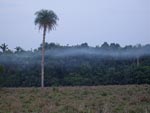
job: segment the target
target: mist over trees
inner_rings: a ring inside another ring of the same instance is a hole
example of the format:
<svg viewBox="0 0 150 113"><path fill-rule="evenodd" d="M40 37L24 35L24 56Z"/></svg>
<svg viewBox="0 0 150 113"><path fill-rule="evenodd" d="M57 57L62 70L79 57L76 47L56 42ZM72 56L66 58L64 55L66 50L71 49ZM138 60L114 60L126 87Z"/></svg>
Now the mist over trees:
<svg viewBox="0 0 150 113"><path fill-rule="evenodd" d="M59 44L53 43L47 43L46 41L45 46L45 79L44 77L45 82L45 86L71 86L92 85L96 85L119 84L150 84L150 45L148 44L143 46L139 45L134 46L130 45L122 47L118 44L114 43L109 44L105 42L100 46L92 47L87 44L89 43L84 43L72 46L67 45L63 46ZM41 71L40 73L41 65L41 55L42 43L37 49L33 50L25 50L21 47L17 46L14 51L10 49L8 45L5 51L1 48L0 59L0 87L14 87L41 86Z"/></svg>

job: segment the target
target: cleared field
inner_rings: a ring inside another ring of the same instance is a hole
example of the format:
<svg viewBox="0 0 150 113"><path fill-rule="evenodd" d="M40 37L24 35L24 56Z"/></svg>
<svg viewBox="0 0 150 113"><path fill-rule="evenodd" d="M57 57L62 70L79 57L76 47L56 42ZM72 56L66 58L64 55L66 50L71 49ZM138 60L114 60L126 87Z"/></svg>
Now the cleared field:
<svg viewBox="0 0 150 113"><path fill-rule="evenodd" d="M54 87L41 89L39 88L1 88L0 91L0 113L150 113L150 85L130 85L120 86L116 85L118 86L108 86L78 87Z"/></svg>

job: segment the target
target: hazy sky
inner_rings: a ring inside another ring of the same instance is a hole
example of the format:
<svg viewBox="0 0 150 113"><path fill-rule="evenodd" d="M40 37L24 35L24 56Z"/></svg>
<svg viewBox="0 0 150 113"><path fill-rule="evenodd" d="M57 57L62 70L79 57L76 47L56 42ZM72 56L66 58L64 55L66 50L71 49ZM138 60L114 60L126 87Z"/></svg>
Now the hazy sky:
<svg viewBox="0 0 150 113"><path fill-rule="evenodd" d="M144 44L150 43L150 0L0 0L0 44L4 43L8 44L11 49L15 48L16 46L20 46L26 49L34 48L38 47L42 40L42 31L38 32L38 27L35 27L34 22L35 17L34 13L41 9L49 9L54 11L58 16L60 20L59 20L57 28L55 31L51 31L46 37L46 42L55 42L64 45L68 44L71 45L79 44L83 42L87 42L92 46L99 45L106 41L109 42L113 42L120 43L122 46L132 44L134 45L139 43Z"/></svg>

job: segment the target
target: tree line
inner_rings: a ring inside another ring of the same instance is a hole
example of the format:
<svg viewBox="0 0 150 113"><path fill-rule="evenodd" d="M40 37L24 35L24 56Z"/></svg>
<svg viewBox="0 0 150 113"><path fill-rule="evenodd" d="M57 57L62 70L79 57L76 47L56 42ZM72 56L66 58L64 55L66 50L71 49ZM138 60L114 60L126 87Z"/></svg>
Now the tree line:
<svg viewBox="0 0 150 113"><path fill-rule="evenodd" d="M134 50L132 49L136 50L137 48L137 50L145 48L148 48L149 50L150 44L143 45L139 44L132 46L134 45L127 45L123 47L119 46L121 45L117 43L110 43L110 44L106 42L105 42L101 45L97 45L94 47L88 45L88 43L84 42L86 43L83 43L75 45L68 45L70 44L65 45L61 45L57 43L51 42L52 43L45 42L45 45L44 46L46 50L54 49L59 48L67 48L65 49L70 48L92 48L96 49L111 50L132 50L130 49ZM6 43L4 43L0 45L0 51L1 49L0 53L2 54L3 53L13 53L28 52L36 52L42 49L42 44L40 44L40 46L36 49L33 50L32 47L30 50L26 50L19 46L17 46L13 49L15 50L10 49Z"/></svg>
<svg viewBox="0 0 150 113"><path fill-rule="evenodd" d="M45 42L45 75L44 82L45 80L45 86L67 86L98 85L131 84L150 84L150 53L149 55L150 45L148 44L143 46L141 45L131 46L133 45L122 47L118 44L114 43L109 44L106 42L100 46L92 47L87 44L89 43L84 43L72 46L68 45L63 46L59 44L53 43L49 43ZM6 44L2 44L0 47L2 51L1 50L0 57L0 86L3 87L37 87L41 86L41 55L42 43L36 50L25 50L20 47L14 51L10 50ZM121 53L125 53L124 57L121 56ZM120 53L120 55L116 54L113 53Z"/></svg>

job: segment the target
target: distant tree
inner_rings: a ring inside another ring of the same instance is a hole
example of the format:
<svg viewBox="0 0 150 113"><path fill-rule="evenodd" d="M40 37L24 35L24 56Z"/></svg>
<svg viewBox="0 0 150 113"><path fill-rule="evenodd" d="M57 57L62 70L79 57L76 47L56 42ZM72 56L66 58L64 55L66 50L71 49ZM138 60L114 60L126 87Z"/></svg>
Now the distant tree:
<svg viewBox="0 0 150 113"><path fill-rule="evenodd" d="M116 49L116 47L115 43L111 43L110 45L110 49L114 49L112 50Z"/></svg>
<svg viewBox="0 0 150 113"><path fill-rule="evenodd" d="M43 29L43 36L42 51L42 55L41 70L41 86L43 89L44 85L44 62L45 48L44 49L45 45L45 39L46 33L47 31L51 31L51 30L55 29L55 26L56 28L58 18L56 14L51 10L42 10L44 9L41 10L36 12L35 14L36 16L35 21L35 25L38 25L39 27L39 29Z"/></svg>
<svg viewBox="0 0 150 113"><path fill-rule="evenodd" d="M49 43L48 47L49 45L49 49L61 47L60 46L59 44L56 44L52 42L53 43Z"/></svg>
<svg viewBox="0 0 150 113"><path fill-rule="evenodd" d="M18 46L14 49L16 50L15 53L24 52L24 50L20 47Z"/></svg>
<svg viewBox="0 0 150 113"><path fill-rule="evenodd" d="M48 50L58 48L60 47L60 45L53 42L49 43L45 42L45 48L44 46L45 50ZM39 48L38 49L38 50L42 50L42 43Z"/></svg>
<svg viewBox="0 0 150 113"><path fill-rule="evenodd" d="M114 49L112 50L116 49L115 50L120 48L120 45L115 43L111 43L110 45L110 49Z"/></svg>
<svg viewBox="0 0 150 113"><path fill-rule="evenodd" d="M6 45L5 43L1 45L0 48L1 48L3 53L7 51L8 49L8 45Z"/></svg>
<svg viewBox="0 0 150 113"><path fill-rule="evenodd" d="M121 48L120 44L116 43L115 47L118 49Z"/></svg>
<svg viewBox="0 0 150 113"><path fill-rule="evenodd" d="M109 48L109 44L106 42L104 42L101 46L102 49L108 49Z"/></svg>
<svg viewBox="0 0 150 113"><path fill-rule="evenodd" d="M133 49L133 46L132 45L128 45L123 48L125 50Z"/></svg>
<svg viewBox="0 0 150 113"><path fill-rule="evenodd" d="M89 43L83 43L82 42L81 47L85 48L89 47L88 44Z"/></svg>

